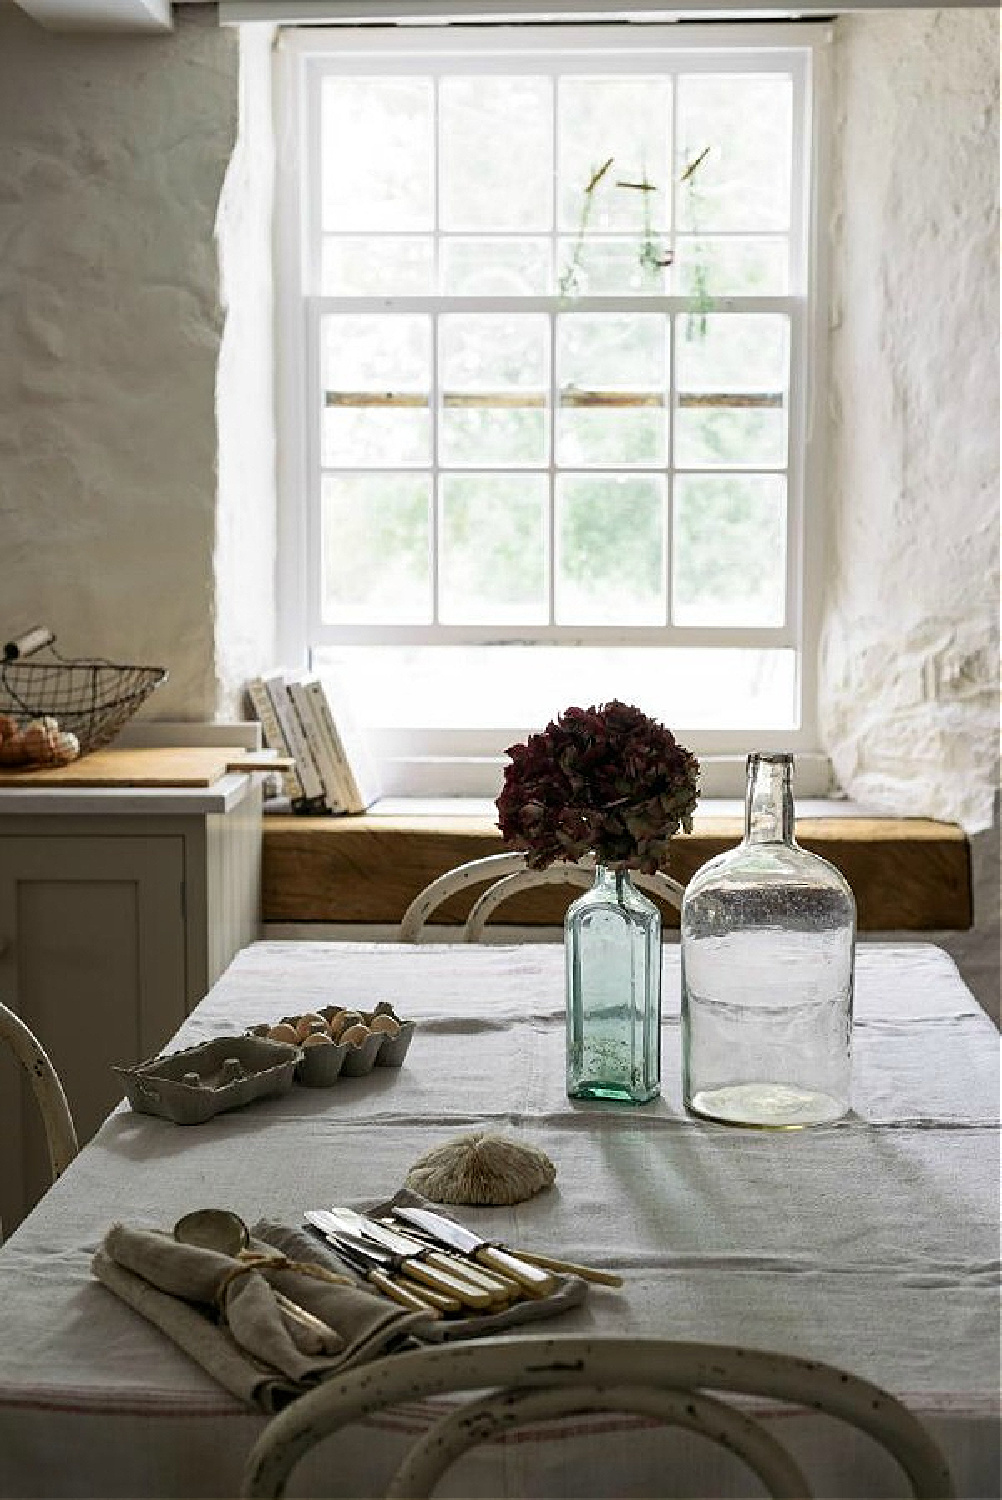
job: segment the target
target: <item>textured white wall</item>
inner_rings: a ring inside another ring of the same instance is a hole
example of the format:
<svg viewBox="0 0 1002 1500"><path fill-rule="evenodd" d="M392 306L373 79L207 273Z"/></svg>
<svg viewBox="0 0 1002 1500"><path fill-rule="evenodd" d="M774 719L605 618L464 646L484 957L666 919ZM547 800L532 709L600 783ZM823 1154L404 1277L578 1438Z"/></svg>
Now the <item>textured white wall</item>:
<svg viewBox="0 0 1002 1500"><path fill-rule="evenodd" d="M998 745L999 512L998 14L974 10L890 12L841 19L835 27L835 166L832 199L832 299L828 589L821 684L822 730L840 782L854 797L898 812L947 816L974 830L990 825Z"/></svg>
<svg viewBox="0 0 1002 1500"><path fill-rule="evenodd" d="M187 6L170 36L121 38L55 36L0 0L0 636L36 621L52 625L64 652L169 666L171 677L148 707L159 717L212 718L216 708L214 543L216 528L216 381L222 325L214 228L221 189L237 132L237 34L215 28L213 13Z"/></svg>
<svg viewBox="0 0 1002 1500"><path fill-rule="evenodd" d="M999 16L994 10L891 11L837 21L834 48L835 152L833 179L827 590L820 688L822 732L839 780L851 796L891 811L956 819L971 831L976 927L968 934L928 935L950 949L984 1005L999 1015L998 671L999 659Z"/></svg>

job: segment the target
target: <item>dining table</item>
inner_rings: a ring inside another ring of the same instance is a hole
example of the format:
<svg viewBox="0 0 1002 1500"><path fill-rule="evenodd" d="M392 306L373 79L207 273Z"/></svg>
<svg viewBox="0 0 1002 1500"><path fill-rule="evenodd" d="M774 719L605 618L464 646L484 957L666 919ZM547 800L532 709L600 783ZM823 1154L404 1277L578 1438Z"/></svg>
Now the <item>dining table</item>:
<svg viewBox="0 0 1002 1500"><path fill-rule="evenodd" d="M249 1453L269 1417L232 1397L186 1354L94 1277L91 1259L112 1223L169 1229L181 1215L207 1206L299 1227L305 1210L338 1205L364 1209L396 1193L414 1162L435 1145L485 1130L543 1150L557 1169L553 1185L512 1206L444 1209L486 1238L619 1273L622 1286L589 1285L584 1300L549 1320L524 1325L526 1334L650 1337L740 1345L823 1360L884 1387L918 1416L947 1458L959 1496L999 1495L999 1034L943 951L928 943L862 943L856 948L851 1111L838 1122L804 1130L742 1129L693 1118L681 1107L680 949L662 947L662 1096L644 1107L568 1099L565 1089L564 955L560 943L481 944L259 941L240 951L163 1053L332 1004L370 1012L382 1000L416 1026L403 1063L313 1089L299 1086L187 1127L120 1104L0 1251L0 1496L234 1497ZM760 1494L746 1470L694 1433L667 1430L638 1416L573 1417L493 1440L465 1457L442 1486L443 1495L624 1495ZM829 1418L764 1401L761 1412L812 1477L818 1495L892 1496L908 1492L898 1467L869 1437ZM373 1416L319 1445L294 1472L289 1494L380 1495L404 1450L445 1397Z"/></svg>

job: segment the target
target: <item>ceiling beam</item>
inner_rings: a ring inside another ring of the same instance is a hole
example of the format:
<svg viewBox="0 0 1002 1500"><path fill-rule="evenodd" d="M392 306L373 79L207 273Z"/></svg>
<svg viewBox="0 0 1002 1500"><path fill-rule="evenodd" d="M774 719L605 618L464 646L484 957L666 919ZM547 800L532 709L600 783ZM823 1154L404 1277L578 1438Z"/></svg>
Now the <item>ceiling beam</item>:
<svg viewBox="0 0 1002 1500"><path fill-rule="evenodd" d="M729 0L651 0L219 0L220 22L268 21L293 25L349 24L372 21L416 24L429 21L505 21L617 19L692 21L807 18L820 15L900 9L945 8L996 8L998 0Z"/></svg>
<svg viewBox="0 0 1002 1500"><path fill-rule="evenodd" d="M172 30L171 0L16 0L17 4L38 23L50 30L64 32L164 32Z"/></svg>

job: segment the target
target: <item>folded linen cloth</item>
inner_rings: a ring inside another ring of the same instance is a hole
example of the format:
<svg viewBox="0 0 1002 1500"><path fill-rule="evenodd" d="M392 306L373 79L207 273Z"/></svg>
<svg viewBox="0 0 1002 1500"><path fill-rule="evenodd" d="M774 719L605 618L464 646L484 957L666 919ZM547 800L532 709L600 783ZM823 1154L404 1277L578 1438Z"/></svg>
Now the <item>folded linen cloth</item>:
<svg viewBox="0 0 1002 1500"><path fill-rule="evenodd" d="M249 1248L272 1263L243 1262L212 1250L180 1243L162 1231L116 1224L110 1229L92 1261L93 1273L105 1286L161 1330L237 1398L270 1413L330 1375L379 1357L406 1342L430 1320L425 1314L406 1310L360 1286L326 1278L310 1241L283 1226L255 1225ZM327 1325L331 1332L322 1334L284 1313L275 1293L279 1291Z"/></svg>

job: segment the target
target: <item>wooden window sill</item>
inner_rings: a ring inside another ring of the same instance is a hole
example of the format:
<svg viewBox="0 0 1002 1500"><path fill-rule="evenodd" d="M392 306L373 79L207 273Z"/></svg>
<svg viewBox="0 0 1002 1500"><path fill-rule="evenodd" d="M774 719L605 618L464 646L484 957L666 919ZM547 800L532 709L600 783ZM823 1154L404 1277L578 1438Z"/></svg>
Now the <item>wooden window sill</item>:
<svg viewBox="0 0 1002 1500"><path fill-rule="evenodd" d="M365 815L334 818L271 816L264 819L262 919L266 922L397 923L414 896L435 877L463 862L504 849L489 804L413 804L378 804ZM973 921L968 840L958 826L929 820L860 815L847 804L807 804L798 810L797 837L803 846L827 858L845 874L855 894L861 932L967 930ZM736 844L744 830L737 803L704 804L691 835L680 835L672 874L684 883L709 858ZM545 887L515 897L498 912L505 925L558 925L575 890ZM474 898L467 893L440 908L435 918L446 926L461 922ZM678 926L678 913L669 907L665 911L665 926Z"/></svg>

